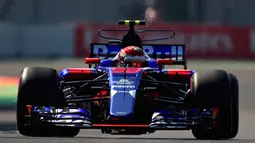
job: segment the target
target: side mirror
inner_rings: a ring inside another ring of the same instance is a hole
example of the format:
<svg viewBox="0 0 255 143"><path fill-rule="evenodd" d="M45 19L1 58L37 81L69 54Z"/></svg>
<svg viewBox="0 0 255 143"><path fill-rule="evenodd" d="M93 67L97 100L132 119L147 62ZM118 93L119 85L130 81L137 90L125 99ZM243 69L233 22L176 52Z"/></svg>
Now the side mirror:
<svg viewBox="0 0 255 143"><path fill-rule="evenodd" d="M100 58L85 58L84 62L86 63L84 64L100 64L101 60Z"/></svg>
<svg viewBox="0 0 255 143"><path fill-rule="evenodd" d="M162 65L173 65L174 61L171 59L157 59L156 62L157 60L157 64Z"/></svg>

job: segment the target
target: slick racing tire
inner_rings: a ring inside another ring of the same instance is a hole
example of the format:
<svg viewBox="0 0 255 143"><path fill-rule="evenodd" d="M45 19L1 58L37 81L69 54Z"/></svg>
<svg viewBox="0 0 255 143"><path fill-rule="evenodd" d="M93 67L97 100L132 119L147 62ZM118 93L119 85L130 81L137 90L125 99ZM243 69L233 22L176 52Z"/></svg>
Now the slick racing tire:
<svg viewBox="0 0 255 143"><path fill-rule="evenodd" d="M239 90L238 79L232 74L222 70L216 70L201 74L195 73L192 78L192 93L194 97L196 105L201 109L215 108L219 108L217 117L216 115L215 126L212 128L205 128L206 124L202 121L192 129L193 135L198 139L228 139L233 138L237 135L238 131L239 117Z"/></svg>
<svg viewBox="0 0 255 143"><path fill-rule="evenodd" d="M17 126L19 133L25 136L66 136L70 137L71 136L75 136L79 133L79 129L74 128L54 127L50 125L43 124L39 121L38 116L28 113L27 105L42 106L63 106L65 105L63 92L60 89L60 78L56 70L50 68L40 67L25 67L22 72L19 79L18 93L17 102L17 109L16 114Z"/></svg>

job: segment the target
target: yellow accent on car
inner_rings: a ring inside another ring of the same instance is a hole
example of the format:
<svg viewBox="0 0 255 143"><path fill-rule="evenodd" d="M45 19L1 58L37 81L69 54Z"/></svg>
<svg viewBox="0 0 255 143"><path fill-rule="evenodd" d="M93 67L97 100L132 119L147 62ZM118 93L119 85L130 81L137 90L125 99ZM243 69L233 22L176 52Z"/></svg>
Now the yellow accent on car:
<svg viewBox="0 0 255 143"><path fill-rule="evenodd" d="M135 20L135 24L137 25L140 25L140 20Z"/></svg>
<svg viewBox="0 0 255 143"><path fill-rule="evenodd" d="M125 20L125 25L129 25L130 21L131 20Z"/></svg>

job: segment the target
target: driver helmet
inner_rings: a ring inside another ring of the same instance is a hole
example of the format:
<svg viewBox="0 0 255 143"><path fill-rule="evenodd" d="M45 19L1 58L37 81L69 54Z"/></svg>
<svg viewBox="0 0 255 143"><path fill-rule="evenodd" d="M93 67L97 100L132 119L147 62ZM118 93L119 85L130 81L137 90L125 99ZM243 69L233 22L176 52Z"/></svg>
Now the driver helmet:
<svg viewBox="0 0 255 143"><path fill-rule="evenodd" d="M135 46L129 46L127 47L126 47L122 49L121 50L118 57L118 61L120 66L125 66L123 65L128 64L129 68L130 66L133 67L142 67L142 60L143 62L146 58L144 53L142 49L142 48ZM124 61L127 59L131 59L129 60L133 62L128 63Z"/></svg>

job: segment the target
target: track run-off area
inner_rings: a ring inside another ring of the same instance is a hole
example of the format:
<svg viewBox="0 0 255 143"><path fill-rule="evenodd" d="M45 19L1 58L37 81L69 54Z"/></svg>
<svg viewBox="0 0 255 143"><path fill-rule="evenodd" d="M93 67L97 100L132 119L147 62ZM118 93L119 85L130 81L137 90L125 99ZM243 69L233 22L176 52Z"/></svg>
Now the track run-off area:
<svg viewBox="0 0 255 143"><path fill-rule="evenodd" d="M63 142L72 143L134 143L144 143L142 142L150 143L154 142L165 143L176 143L189 142L187 143L196 142L206 143L219 142L226 142L230 143L233 142L237 143L246 142L255 142L255 91L254 93L255 85L255 62L249 61L203 60L188 60L188 68L198 71L201 71L215 69L223 69L236 75L239 81L239 95L240 113L239 132L236 138L231 140L212 141L196 140L191 133L191 131L157 131L153 134L148 134L139 136L113 135L109 135L101 134L100 130L82 130L77 137L73 138L38 138L26 137L19 135L16 130L15 117L15 110L11 110L3 109L0 112L0 142L3 143L36 143L65 143ZM64 68L71 67L76 68L87 67L84 63L84 59L52 59L42 60L30 59L28 60L24 60L0 61L0 76L10 76L17 77L21 71L25 66L42 66L55 68L59 70ZM180 69L184 67L179 66Z"/></svg>

